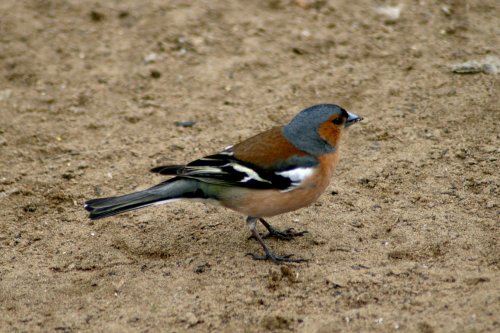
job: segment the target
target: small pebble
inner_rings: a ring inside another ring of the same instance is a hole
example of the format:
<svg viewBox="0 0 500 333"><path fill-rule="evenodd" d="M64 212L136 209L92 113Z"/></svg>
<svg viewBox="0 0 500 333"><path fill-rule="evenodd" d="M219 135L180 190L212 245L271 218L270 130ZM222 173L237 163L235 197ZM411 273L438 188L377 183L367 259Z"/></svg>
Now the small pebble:
<svg viewBox="0 0 500 333"><path fill-rule="evenodd" d="M489 56L479 60L467 61L463 63L450 65L451 72L458 74L475 74L479 73L492 74L498 74L500 71L500 58L493 56Z"/></svg>
<svg viewBox="0 0 500 333"><path fill-rule="evenodd" d="M204 273L206 271L210 268L210 264L206 262L205 262L198 264L194 269L193 271L198 274Z"/></svg>
<svg viewBox="0 0 500 333"><path fill-rule="evenodd" d="M0 93L0 101L5 100L9 98L11 96L12 92L10 89L4 89L6 90L1 90Z"/></svg>
<svg viewBox="0 0 500 333"><path fill-rule="evenodd" d="M192 127L194 126L196 122L194 121L177 121L173 124L175 124L175 126L182 127Z"/></svg>
<svg viewBox="0 0 500 333"><path fill-rule="evenodd" d="M388 23L392 23L396 22L399 18L400 16L401 10L400 6L380 6L375 8L375 11L379 14L385 16L387 24Z"/></svg>
<svg viewBox="0 0 500 333"><path fill-rule="evenodd" d="M143 59L143 60L146 64L151 63L152 63L158 60L158 55L155 53L154 52L147 54Z"/></svg>
<svg viewBox="0 0 500 333"><path fill-rule="evenodd" d="M102 21L105 17L106 16L102 13L95 10L92 10L90 13L90 17L92 21L97 22Z"/></svg>
<svg viewBox="0 0 500 333"><path fill-rule="evenodd" d="M193 326L197 324L199 321L195 314L191 312L187 312L184 316L184 320L189 326Z"/></svg>
<svg viewBox="0 0 500 333"><path fill-rule="evenodd" d="M150 71L150 75L152 78L157 79L161 77L161 72L160 72L157 70L154 69Z"/></svg>

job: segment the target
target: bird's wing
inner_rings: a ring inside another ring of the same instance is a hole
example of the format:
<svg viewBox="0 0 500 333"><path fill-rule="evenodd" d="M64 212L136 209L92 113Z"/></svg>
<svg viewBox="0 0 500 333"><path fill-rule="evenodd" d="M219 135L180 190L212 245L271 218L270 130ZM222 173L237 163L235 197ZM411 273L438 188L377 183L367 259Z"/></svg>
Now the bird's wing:
<svg viewBox="0 0 500 333"><path fill-rule="evenodd" d="M151 171L163 174L196 179L208 183L257 189L275 189L286 192L295 189L307 178L316 172L319 162L317 158L300 150L288 142L281 133L281 128L277 127L248 139L234 146L228 147L219 153L196 160L184 166L177 165L156 167Z"/></svg>
<svg viewBox="0 0 500 333"><path fill-rule="evenodd" d="M222 185L242 187L256 189L276 189L282 191L288 191L292 190L301 184L304 179L310 176L315 172L318 162L313 156L292 156L286 160L281 160L277 163L266 167L261 166L238 159L235 155L231 148L220 153L212 155L193 161L178 171L177 175L183 177L194 178L204 182Z"/></svg>

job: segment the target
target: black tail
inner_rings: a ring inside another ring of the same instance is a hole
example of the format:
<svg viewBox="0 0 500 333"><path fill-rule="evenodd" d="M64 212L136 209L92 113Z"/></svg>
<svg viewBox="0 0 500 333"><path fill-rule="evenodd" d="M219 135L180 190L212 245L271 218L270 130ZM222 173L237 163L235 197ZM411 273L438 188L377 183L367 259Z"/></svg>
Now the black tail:
<svg viewBox="0 0 500 333"><path fill-rule="evenodd" d="M190 179L174 178L146 190L132 193L121 196L88 200L83 207L90 212L89 218L94 219L98 219L107 217L133 210L182 198L204 198L203 193L199 190L197 181Z"/></svg>

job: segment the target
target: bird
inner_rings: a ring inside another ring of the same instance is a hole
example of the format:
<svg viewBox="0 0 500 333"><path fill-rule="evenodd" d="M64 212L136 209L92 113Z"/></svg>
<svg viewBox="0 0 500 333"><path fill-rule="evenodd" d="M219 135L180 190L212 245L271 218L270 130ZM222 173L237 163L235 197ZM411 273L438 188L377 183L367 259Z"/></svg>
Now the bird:
<svg viewBox="0 0 500 333"><path fill-rule="evenodd" d="M246 215L246 223L250 230L251 238L255 238L261 245L265 255L249 254L254 260L269 260L275 263L300 262L307 260L293 257L293 255L276 255L266 243L263 238L272 237L287 240L304 235L305 231L299 232L292 228L282 231L275 228L264 219L308 206L318 199L328 186L339 158L339 146L343 132L348 127L364 119L335 104L318 104L302 110L287 125L274 127L214 154L203 157L184 165L165 165L152 168L151 172L172 177L156 185L141 191L114 197L92 199L85 202L84 207L89 213L89 218L95 220L137 209L166 203L182 199L214 203ZM269 232L261 236L256 227L259 220Z"/></svg>

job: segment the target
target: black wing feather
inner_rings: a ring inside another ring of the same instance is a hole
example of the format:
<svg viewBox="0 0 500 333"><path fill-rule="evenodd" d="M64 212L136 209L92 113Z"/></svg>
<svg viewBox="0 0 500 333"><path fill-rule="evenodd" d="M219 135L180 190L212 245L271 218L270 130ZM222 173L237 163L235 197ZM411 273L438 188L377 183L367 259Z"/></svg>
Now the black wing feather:
<svg viewBox="0 0 500 333"><path fill-rule="evenodd" d="M150 171L166 175L175 175L179 177L183 177L197 179L204 182L229 186L235 186L256 189L269 189L288 190L297 185L288 177L276 173L287 171L300 167L314 167L319 163L313 156L294 156L285 161L283 161L270 168L263 168L248 162L237 159L229 149L223 152L205 157L191 162L185 166L178 165L168 166L162 166L154 168Z"/></svg>
<svg viewBox="0 0 500 333"><path fill-rule="evenodd" d="M177 175L179 171L185 167L184 165L167 165L165 166L161 166L155 167L150 170L151 172L160 174L165 175Z"/></svg>

